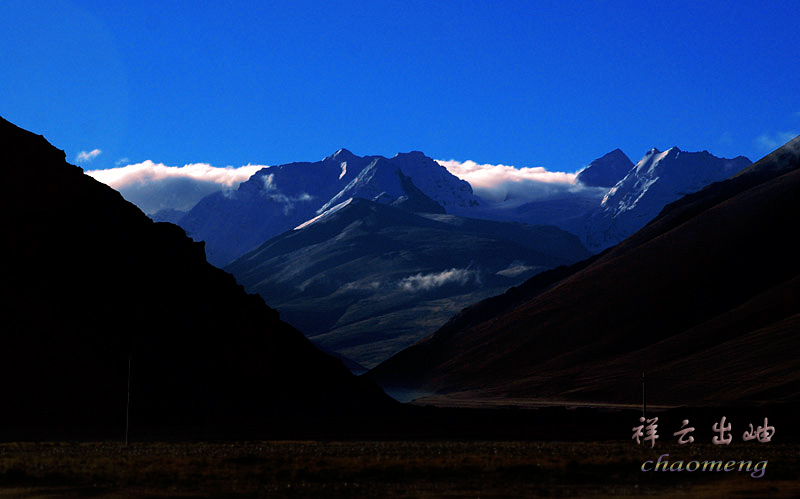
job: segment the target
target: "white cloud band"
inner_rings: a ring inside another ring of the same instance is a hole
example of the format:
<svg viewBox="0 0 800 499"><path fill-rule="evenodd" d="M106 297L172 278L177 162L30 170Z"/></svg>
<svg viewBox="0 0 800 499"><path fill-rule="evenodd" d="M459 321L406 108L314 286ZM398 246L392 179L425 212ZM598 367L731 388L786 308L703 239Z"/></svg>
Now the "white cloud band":
<svg viewBox="0 0 800 499"><path fill-rule="evenodd" d="M147 213L153 213L162 209L170 209L188 210L203 197L213 192L225 189L232 189L266 166L262 165L249 165L238 167L215 167L205 163L188 164L181 167L168 166L148 160L140 163L110 169L85 171L87 174L117 190L128 200L134 203Z"/></svg>
<svg viewBox="0 0 800 499"><path fill-rule="evenodd" d="M520 202L539 200L558 195L567 191L572 192L583 189L577 182L577 173L570 173L549 171L542 167L527 167L517 168L513 166L500 164L479 164L470 160L462 162L454 160L436 160L439 164L443 166L452 174L470 183L476 195L494 201L503 201L514 199Z"/></svg>

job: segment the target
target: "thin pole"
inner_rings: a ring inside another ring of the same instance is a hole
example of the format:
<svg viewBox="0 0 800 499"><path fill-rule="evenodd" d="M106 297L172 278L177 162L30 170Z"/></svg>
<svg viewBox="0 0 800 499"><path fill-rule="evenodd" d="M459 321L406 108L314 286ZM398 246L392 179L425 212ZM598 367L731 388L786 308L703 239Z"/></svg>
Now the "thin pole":
<svg viewBox="0 0 800 499"><path fill-rule="evenodd" d="M129 423L130 401L130 391L131 369L131 354L129 353L127 389L127 399L126 418L125 441L125 446L128 447L129 437Z"/></svg>
<svg viewBox="0 0 800 499"><path fill-rule="evenodd" d="M642 412L643 417L646 417L646 378L644 370L642 373L642 408L643 414Z"/></svg>

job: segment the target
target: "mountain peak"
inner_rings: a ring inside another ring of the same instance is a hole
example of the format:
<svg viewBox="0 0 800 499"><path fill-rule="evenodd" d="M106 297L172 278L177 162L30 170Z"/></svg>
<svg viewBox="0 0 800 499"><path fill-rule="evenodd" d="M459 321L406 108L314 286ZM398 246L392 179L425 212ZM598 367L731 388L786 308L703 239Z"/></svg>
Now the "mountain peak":
<svg viewBox="0 0 800 499"><path fill-rule="evenodd" d="M788 173L800 167L800 150L783 147L738 176L684 199L647 228L606 255L563 269L541 274L502 295L465 309L434 335L390 359L366 376L411 393L438 393L418 403L457 401L460 406L496 406L502 396L511 404L527 399L618 402L630 401L634 380L623 388L615 379L645 370L667 377L680 370L699 380L724 379L726 375L757 380L745 390L722 381L714 389L714 402L719 405L765 405L777 400L791 404L799 399L791 378L764 377L765 365L775 373L797 372L797 357L780 350L784 345L797 344L798 282L798 265L791 232L800 200L800 172ZM659 402L683 406L707 406L710 385L703 381L658 390ZM706 161L709 157L690 152L677 155L676 162ZM575 302L586 312L576 319Z"/></svg>
<svg viewBox="0 0 800 499"><path fill-rule="evenodd" d="M595 187L612 187L626 175L634 166L631 160L620 149L616 149L595 160L578 173L577 180L584 185Z"/></svg>
<svg viewBox="0 0 800 499"><path fill-rule="evenodd" d="M369 165L359 172L357 176L350 181L347 186L316 211L322 213L345 199L355 197L361 197L385 204L403 205L404 209L412 211L419 211L439 213L444 212L444 208L416 187L411 179L403 173L400 167L382 157L375 157Z"/></svg>
<svg viewBox="0 0 800 499"><path fill-rule="evenodd" d="M421 159L429 159L424 153L420 151L415 150L405 153L399 153L395 154L392 159L398 158Z"/></svg>
<svg viewBox="0 0 800 499"><path fill-rule="evenodd" d="M615 244L642 227L657 215L665 205L680 198L686 194L696 192L708 184L725 179L748 166L750 162L745 158L731 160L714 156L706 151L700 152L684 152L675 146L661 153L657 148L651 149L623 179L608 192L601 203L602 208L594 214L594 225L587 236L585 243L590 249L599 250Z"/></svg>
<svg viewBox="0 0 800 499"><path fill-rule="evenodd" d="M453 210L468 210L479 205L480 201L473 193L469 183L454 176L444 167L420 151L411 151L406 153L398 153L387 161L399 167L403 174L413 179L415 186L446 209L449 213L454 214Z"/></svg>
<svg viewBox="0 0 800 499"><path fill-rule="evenodd" d="M326 159L333 159L341 161L345 161L350 159L358 157L346 148L340 148Z"/></svg>

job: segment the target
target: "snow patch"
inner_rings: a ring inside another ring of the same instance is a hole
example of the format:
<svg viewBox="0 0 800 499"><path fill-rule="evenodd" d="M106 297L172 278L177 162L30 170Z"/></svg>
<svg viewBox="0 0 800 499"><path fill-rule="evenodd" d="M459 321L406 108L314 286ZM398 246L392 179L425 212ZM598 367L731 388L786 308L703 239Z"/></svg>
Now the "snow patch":
<svg viewBox="0 0 800 499"><path fill-rule="evenodd" d="M347 206L354 198L350 198L345 201L334 206L317 216L297 226L292 230L299 230L325 218Z"/></svg>

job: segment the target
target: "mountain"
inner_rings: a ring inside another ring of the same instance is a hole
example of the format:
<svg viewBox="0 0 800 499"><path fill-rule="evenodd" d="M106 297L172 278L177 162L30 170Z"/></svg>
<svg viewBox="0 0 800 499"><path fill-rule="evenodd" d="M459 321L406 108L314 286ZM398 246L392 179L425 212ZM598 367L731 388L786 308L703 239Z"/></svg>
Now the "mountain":
<svg viewBox="0 0 800 499"><path fill-rule="evenodd" d="M150 215L151 219L156 222L167 222L175 224L184 217L187 213L186 211L175 209L170 208L166 208L158 211Z"/></svg>
<svg viewBox="0 0 800 499"><path fill-rule="evenodd" d="M387 204L358 197L334 198L326 205L327 211L287 232L273 238L225 267L250 292L258 294L280 310L283 319L302 330L321 348L344 356L369 368L434 331L463 307L504 290L543 270L585 258L589 254L575 236L553 227L479 220L439 213L411 213L392 203ZM357 178L375 176L374 167L383 165L397 187L402 187L396 168L381 158L362 171ZM353 188L352 184L341 192L355 195L365 191ZM406 186L402 192L411 192Z"/></svg>
<svg viewBox="0 0 800 499"><path fill-rule="evenodd" d="M585 168L578 173L577 177L577 181L583 185L593 187L603 187L610 188L617 184L621 179L625 177L634 166L630 159L619 149L616 149L593 161Z"/></svg>
<svg viewBox="0 0 800 499"><path fill-rule="evenodd" d="M316 211L318 213L327 211L332 207L355 197L372 200L379 203L400 207L409 211L437 213L445 213L444 208L417 188L411 179L405 175L401 169L384 158L375 158L370 164L360 171L356 177L343 189Z"/></svg>
<svg viewBox="0 0 800 499"><path fill-rule="evenodd" d="M575 186L546 199L522 203L518 199L495 202L482 199L475 195L467 182L456 177L435 161L418 151L397 154L391 158L376 156L359 157L344 148L316 163L294 163L264 168L234 190L217 192L205 197L186 214L167 212L155 214L153 219L178 223L194 240L206 242L206 254L211 263L221 267L273 237L293 228L350 198L361 198L395 206L414 212L444 213L490 220L533 224L554 225L578 236L590 251L596 252L616 244L654 218L665 205L712 182L726 178L750 164L746 158L719 159L707 152L686 153L674 147L663 153L653 148L635 166L623 152L617 149L593 161L578 174Z"/></svg>
<svg viewBox="0 0 800 499"><path fill-rule="evenodd" d="M204 198L177 222L193 239L205 241L208 259L212 264L223 266L238 256L257 247L268 239L293 228L351 197L360 197L414 211L437 212L449 212L480 204L468 183L455 177L439 164L419 152L398 154L388 159L381 156L359 157L344 149L318 162L310 163L295 163L264 168L234 190L214 193Z"/></svg>
<svg viewBox="0 0 800 499"><path fill-rule="evenodd" d="M154 222L110 188L83 174L80 168L66 163L64 152L52 147L46 140L0 119L0 164L5 176L2 204L6 242L2 247L2 296L0 308L5 324L0 352L0 395L5 405L0 417L4 434L31 428L35 436L54 435L67 439L82 429L92 434L121 435L125 422L128 380L130 384L130 421L132 434L141 436L152 428L260 429L296 419L321 422L372 414L394 405L373 383L353 377L340 361L316 349L301 333L284 322L257 296L246 294L230 275L206 262L202 243L195 243L176 225Z"/></svg>
<svg viewBox="0 0 800 499"><path fill-rule="evenodd" d="M687 194L697 191L711 183L728 178L752 163L742 156L733 159L717 158L706 151L698 152L686 152L674 147L664 152L653 148L618 182L606 193L600 205L578 222L575 218L560 226L580 236L587 248L596 252L612 246L625 239L656 217L663 207Z"/></svg>
<svg viewBox="0 0 800 499"><path fill-rule="evenodd" d="M238 256L243 257L226 267L246 288L278 308L287 321L304 331L320 347L369 368L433 331L464 306L500 292L549 267L572 263L587 255L574 238L561 258L549 248L537 246L545 229L530 230L507 222L556 226L579 236L596 250L631 234L656 215L668 202L704 186L714 178L728 176L749 161L745 159L723 160L706 153L684 153L674 148L663 154L652 150L635 166L619 148L594 161L579 174L576 185L557 196L520 205L515 201L494 203L477 198L466 183L420 152L400 153L389 159L379 156L358 157L343 148L318 163L295 163L262 169L235 191L209 195L178 222L193 238L206 241L208 260L219 265ZM447 275L448 285L423 293L405 291L398 283L417 275L424 281ZM466 223L457 216L485 220L477 232L475 221ZM501 258L480 244L504 249ZM514 231L528 235L527 241L509 237ZM385 205L387 209L367 208L364 201ZM409 213L403 216L388 208L399 208ZM449 215L438 218L410 213Z"/></svg>
<svg viewBox="0 0 800 499"><path fill-rule="evenodd" d="M489 206L478 212L474 216L501 221L512 221L536 225L553 225L578 235L585 224L584 220L592 211L598 208L607 189L601 188L588 188L565 193L559 196L547 199L528 202L518 205L493 207Z"/></svg>
<svg viewBox="0 0 800 499"><path fill-rule="evenodd" d="M590 252L596 253L616 244L634 233L657 215L664 206L686 194L696 191L713 182L725 179L751 164L747 158L739 157L732 159L718 158L707 152L689 153L674 147L664 153L652 148L635 166L621 150L617 149L593 161L577 175L575 185L558 193L551 194L545 199L521 203L514 199L497 202L484 201L470 210L461 213L469 216L494 220L553 225L577 235Z"/></svg>
<svg viewBox="0 0 800 499"><path fill-rule="evenodd" d="M800 341L800 262L794 249L796 219L800 210L800 136L729 179L712 184L665 207L656 219L614 248L572 266L542 273L500 296L487 299L458 314L433 335L387 360L366 375L385 386L427 396L422 402L453 405L481 405L545 403L641 404L641 373L647 372L649 404L682 405L757 404L780 401L797 402L800 370L795 352ZM637 170L657 169L682 153L673 149L661 154L655 150L637 165ZM692 161L709 161L703 152Z"/></svg>
<svg viewBox="0 0 800 499"><path fill-rule="evenodd" d="M458 214L471 213L471 210L482 205L479 197L475 196L469 183L452 175L448 170L432 159L425 156L422 152L413 151L409 153L401 153L394 156L390 161L399 167L402 172L413 180L415 184L427 195L433 199L443 207L448 214Z"/></svg>

